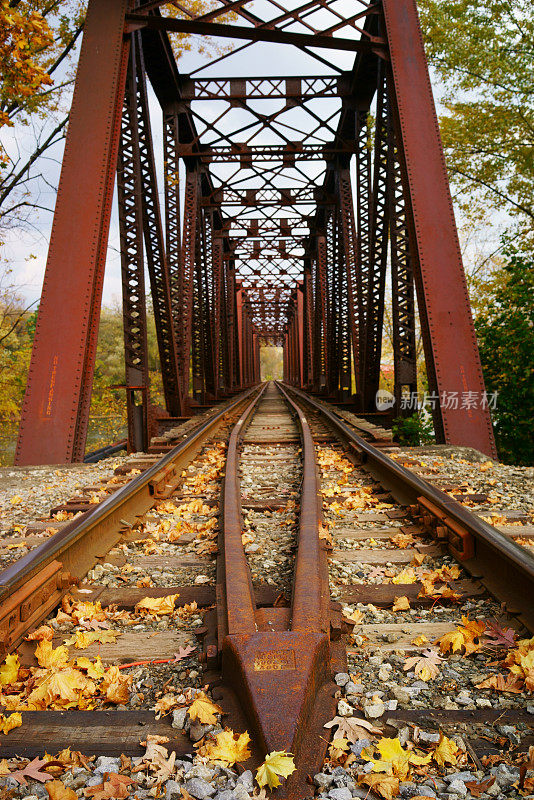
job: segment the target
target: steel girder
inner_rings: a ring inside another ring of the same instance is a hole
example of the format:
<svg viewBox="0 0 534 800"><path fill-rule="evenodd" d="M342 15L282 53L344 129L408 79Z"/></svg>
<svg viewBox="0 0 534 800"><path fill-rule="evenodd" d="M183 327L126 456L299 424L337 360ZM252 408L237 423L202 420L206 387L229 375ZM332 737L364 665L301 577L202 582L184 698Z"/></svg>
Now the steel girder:
<svg viewBox="0 0 534 800"><path fill-rule="evenodd" d="M387 269L391 269L391 338L394 367L394 395L398 407L403 393L416 391L415 291L430 388L438 394L468 390L482 393L484 389L471 319L435 114L414 0L360 1L347 18L328 0L312 0L289 10L270 0L260 10L247 0L232 5L235 16L221 20L228 10L227 0L216 0L214 8L197 20L162 16L156 0L128 15L125 0L90 0L52 239L17 456L19 463L42 459L69 460L83 455L96 343L96 331L129 39L133 39L132 65L123 123L119 186L128 385L148 385L142 326L143 238L154 306L167 409L175 416L190 413L191 395L202 404L249 384L259 376L259 341L285 342L284 367L288 380L375 414L375 394L380 385ZM248 42L239 48L271 43L295 47L311 61L320 61L325 74L231 78L197 75L179 75L166 31L204 33ZM494 454L489 412L437 404L433 414L438 440L470 444ZM145 71L163 111L165 242L161 225L146 90ZM52 329L58 308L68 307L63 264L77 280L72 292L72 320L59 338ZM355 54L350 72L336 65L336 50ZM89 149L84 139L89 117L93 123ZM179 187L180 170L185 176L182 210ZM374 129L368 112L376 95ZM319 111L314 102L335 104ZM267 110L255 101L277 103ZM72 229L78 233L74 255Z"/></svg>
<svg viewBox="0 0 534 800"><path fill-rule="evenodd" d="M143 239L143 209L137 97L138 53L134 41L130 50L119 151L117 177L121 258L126 392L128 419L128 446L130 451L141 452L147 449L149 436L148 421L148 405L149 383L146 308Z"/></svg>
<svg viewBox="0 0 534 800"><path fill-rule="evenodd" d="M16 464L61 463L81 459L84 455L95 358L104 271L129 45L124 29L127 0L91 0L86 18L48 255L16 452Z"/></svg>

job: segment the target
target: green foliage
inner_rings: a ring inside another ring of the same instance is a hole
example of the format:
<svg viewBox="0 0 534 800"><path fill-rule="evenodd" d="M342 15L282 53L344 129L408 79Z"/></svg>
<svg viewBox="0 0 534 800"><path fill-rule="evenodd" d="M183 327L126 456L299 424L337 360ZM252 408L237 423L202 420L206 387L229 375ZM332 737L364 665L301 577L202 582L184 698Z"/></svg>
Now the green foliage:
<svg viewBox="0 0 534 800"><path fill-rule="evenodd" d="M482 200L497 208L516 214L521 225L532 230L534 215L534 162L532 155L534 144L534 94L532 90L532 68L534 29L531 0L418 0L428 60L439 78L438 96L447 111L440 117L440 127L448 166L453 182L462 192L457 198L462 205L464 213L470 214L476 205L473 200Z"/></svg>
<svg viewBox="0 0 534 800"><path fill-rule="evenodd" d="M534 262L518 252L516 248L508 247L505 262L494 271L490 281L480 288L485 296L485 302L481 305L475 321L483 370L488 394L498 391L497 408L492 412L499 455L505 462L526 465L534 463Z"/></svg>
<svg viewBox="0 0 534 800"><path fill-rule="evenodd" d="M416 446L435 442L433 427L431 418L426 414L419 412L407 417L399 417L393 420L392 429L394 439L403 445Z"/></svg>

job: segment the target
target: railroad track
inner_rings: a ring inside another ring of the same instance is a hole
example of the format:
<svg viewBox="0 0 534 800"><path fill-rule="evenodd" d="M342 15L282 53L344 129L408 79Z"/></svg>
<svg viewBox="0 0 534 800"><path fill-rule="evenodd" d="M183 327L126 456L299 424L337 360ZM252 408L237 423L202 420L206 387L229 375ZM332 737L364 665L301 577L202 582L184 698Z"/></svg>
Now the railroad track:
<svg viewBox="0 0 534 800"><path fill-rule="evenodd" d="M462 685L461 673L442 681L463 703L413 707L413 698L425 694L423 686L406 686L403 653L413 655L461 625L461 615L498 620L496 631L534 632L534 558L510 538L478 518L458 502L396 462L383 449L392 445L386 432L330 409L291 387L271 384L247 392L191 431L183 441L145 469L91 509L76 501L54 510L56 514L84 512L0 574L0 623L5 654L17 651L20 667L13 689L3 686L4 707L22 710L23 723L2 741L2 756L34 757L66 748L115 759L121 755L143 757L145 735L169 737L164 746L184 765L174 790L179 798L180 781L192 797L208 797L225 790L241 798L252 794L251 778L223 777L204 764L191 766L194 741L209 763L210 743L220 729L205 721L210 716L236 733L249 732L251 754L241 769L258 767L267 753L284 750L294 755L295 768L274 796L305 800L319 790L342 800L370 784L357 785L360 754L332 756L327 725L333 719L366 719L381 728L384 736L428 727L462 736L466 747L455 763L481 768L483 756L495 751L479 728L518 719L525 727L522 746L531 744L530 715L515 704L493 706L489 689L481 689L471 704L473 682ZM91 673L96 687L91 700L80 684L74 703L50 694L32 703L29 699L39 678L35 639L25 639L49 619L42 634L56 649L68 641L70 663L86 680ZM199 696L208 706L207 718L189 711ZM78 656L89 658L93 666L76 666Z"/></svg>

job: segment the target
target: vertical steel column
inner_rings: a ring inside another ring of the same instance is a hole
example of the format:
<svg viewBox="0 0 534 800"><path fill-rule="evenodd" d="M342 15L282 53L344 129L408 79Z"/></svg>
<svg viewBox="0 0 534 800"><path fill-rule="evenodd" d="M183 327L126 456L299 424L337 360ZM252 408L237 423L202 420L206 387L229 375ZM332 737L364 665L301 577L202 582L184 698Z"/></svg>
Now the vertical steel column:
<svg viewBox="0 0 534 800"><path fill-rule="evenodd" d="M412 217L411 224L420 316L425 336L425 356L431 384L443 399L444 394L461 398L463 392L476 392L480 399L475 410L466 404L441 402L435 410L434 423L438 439L452 444L470 445L489 455L495 456L496 452L489 410L481 402L484 384L461 257L447 176L415 0L383 0L384 17L399 123L399 137L405 160L407 185Z"/></svg>
<svg viewBox="0 0 534 800"><path fill-rule="evenodd" d="M304 282L299 280L298 284L296 301L297 300L296 312L297 318L296 328L297 344L297 364L296 385L304 388L304 300Z"/></svg>
<svg viewBox="0 0 534 800"><path fill-rule="evenodd" d="M314 352L313 319L314 302L313 295L313 283L311 263L307 259L304 269L304 372L304 385L309 391L312 387L314 378L313 374Z"/></svg>
<svg viewBox="0 0 534 800"><path fill-rule="evenodd" d="M316 391L324 391L327 385L329 366L329 357L328 338L329 320L327 258L326 235L318 233L316 239L317 246L316 255L316 302L315 307L316 323L316 343L315 356L318 372L318 380L316 384Z"/></svg>
<svg viewBox="0 0 534 800"><path fill-rule="evenodd" d="M361 276L358 259L355 222L350 171L348 167L340 167L337 173L337 179L340 214L340 228L342 247L345 265L345 277L348 299L348 317L350 341L352 345L352 349L356 390L360 392L360 318L362 306L362 291ZM352 394L350 385L348 391Z"/></svg>
<svg viewBox="0 0 534 800"><path fill-rule="evenodd" d="M363 410L376 411L375 398L379 386L384 308L388 239L388 166L390 158L390 147L388 133L390 127L390 119L387 90L382 63L379 68L375 130L374 164L373 177L373 195L371 223L369 273L366 307L365 338L363 376Z"/></svg>
<svg viewBox="0 0 534 800"><path fill-rule="evenodd" d="M187 398L189 391L193 321L193 287L197 256L198 238L199 192L199 176L197 170L190 170L187 174L185 192L183 234L183 240L180 255L180 276L179 307L175 308L173 303L173 314L177 315L179 321L177 333L177 351L179 372L181 416L185 414L187 406Z"/></svg>
<svg viewBox="0 0 534 800"><path fill-rule="evenodd" d="M235 269L233 263L228 263L227 270L227 295L228 299L226 309L228 317L228 335L227 339L228 355L228 381L227 385L229 390L234 390L238 384L239 374L239 360L237 318L237 290L235 276Z"/></svg>
<svg viewBox="0 0 534 800"><path fill-rule="evenodd" d="M92 386L108 235L129 44L123 33L128 0L90 0L85 23L45 274L22 414L15 461L16 465L62 463L83 459Z"/></svg>
<svg viewBox="0 0 534 800"><path fill-rule="evenodd" d="M237 367L238 384L238 388L242 389L245 383L244 376L244 364L243 321L243 290L240 282L236 281L236 295L237 343L238 369Z"/></svg>
<svg viewBox="0 0 534 800"><path fill-rule="evenodd" d="M326 229L326 265L328 292L327 298L328 308L328 326L326 344L328 351L328 366L326 386L326 395L339 395L339 382L341 358L340 323L341 311L339 277L339 260L337 235L338 231L337 224L337 208L333 207L329 212Z"/></svg>
<svg viewBox="0 0 534 800"><path fill-rule="evenodd" d="M365 330L367 310L366 306L369 288L371 270L370 259L370 235L372 198L371 179L371 149L370 134L368 126L368 110L359 110L356 116L357 143L356 156L356 192L357 196L356 205L358 262L360 277L360 307L358 316L359 322L359 341L360 367L357 379L361 393L364 382ZM359 401L360 408L362 403L361 395Z"/></svg>
<svg viewBox="0 0 534 800"><path fill-rule="evenodd" d="M180 190L179 185L179 155L178 114L174 111L164 111L163 116L164 176L165 218L166 252L169 275L172 317L175 334L175 340L179 341L182 336L182 294L183 288L181 270ZM181 398L180 415L185 411ZM177 350L177 362L180 369L180 355ZM178 382L180 388L180 376Z"/></svg>
<svg viewBox="0 0 534 800"><path fill-rule="evenodd" d="M176 416L180 414L177 359L174 327L172 315L170 286L171 282L166 258L155 167L143 55L140 32L132 34L135 69L134 75L137 100L137 117L142 194L143 222L146 255L151 287L151 291L166 407L170 414Z"/></svg>
<svg viewBox="0 0 534 800"><path fill-rule="evenodd" d="M144 272L142 187L141 174L136 83L137 65L137 49L132 45L130 52L120 139L117 176L122 284L125 369L128 424L128 451L135 452L147 450L149 440L148 413L149 382L145 287Z"/></svg>
<svg viewBox="0 0 534 800"><path fill-rule="evenodd" d="M393 336L395 413L402 415L401 398L403 394L410 395L417 392L417 369L415 323L414 281L406 214L406 208L398 150L392 129L393 149L389 172L390 187L389 194L389 212L392 280L392 318ZM411 403L406 403L406 413L410 413Z"/></svg>

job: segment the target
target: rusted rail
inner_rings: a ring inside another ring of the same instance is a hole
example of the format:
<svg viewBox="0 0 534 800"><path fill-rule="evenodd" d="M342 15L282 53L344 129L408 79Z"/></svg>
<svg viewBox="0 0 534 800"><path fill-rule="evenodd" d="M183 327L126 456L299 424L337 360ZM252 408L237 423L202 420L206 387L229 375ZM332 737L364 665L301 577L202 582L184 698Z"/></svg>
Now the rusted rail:
<svg viewBox="0 0 534 800"><path fill-rule="evenodd" d="M342 648L332 648L331 631L341 631L339 606L330 604L328 577L327 554L319 538L322 505L313 438L305 414L283 389L279 387L299 425L302 442L302 479L298 547L295 562L292 600L289 608L256 608L250 575L241 538L242 522L238 471L240 442L261 395L247 407L235 426L229 440L223 498L223 518L218 561L218 635L222 664L223 681L231 687L239 698L251 729L264 754L275 750L294 753L297 770L289 777L279 797L301 800L312 792L306 778L322 765L327 745L321 728L332 716L336 708L334 674L344 667Z"/></svg>
<svg viewBox="0 0 534 800"><path fill-rule="evenodd" d="M0 573L0 645L4 651L17 646L28 631L42 620L57 604L70 585L77 583L120 539L122 529L131 525L154 504L155 500L166 497L179 483L182 469L200 449L204 442L258 389L252 388L193 430L187 437L152 466L102 502L72 521L32 551Z"/></svg>
<svg viewBox="0 0 534 800"><path fill-rule="evenodd" d="M534 595L534 559L530 553L472 513L449 495L433 486L393 460L357 434L334 413L308 395L292 387L287 387L292 395L320 413L329 423L356 459L382 486L390 491L397 501L409 507L416 520L422 524L435 538L447 545L451 553L472 576L480 578L488 590L506 604L508 611L517 615L528 629L534 630L534 610L532 602Z"/></svg>

